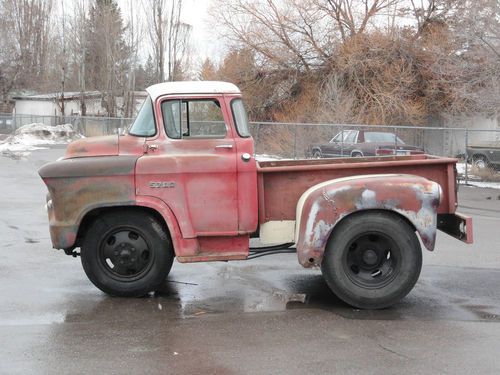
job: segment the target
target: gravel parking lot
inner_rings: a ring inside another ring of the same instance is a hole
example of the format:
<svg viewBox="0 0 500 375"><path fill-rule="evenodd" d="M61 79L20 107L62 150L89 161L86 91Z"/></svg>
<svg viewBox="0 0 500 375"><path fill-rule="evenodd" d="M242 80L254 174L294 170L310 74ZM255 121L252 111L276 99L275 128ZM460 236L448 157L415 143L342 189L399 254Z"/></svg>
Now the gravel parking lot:
<svg viewBox="0 0 500 375"><path fill-rule="evenodd" d="M424 252L424 267L419 281L411 294L393 308L377 311L360 311L343 304L329 291L318 270L302 270L293 254L276 255L243 262L188 264L175 264L161 291L146 298L130 299L109 297L94 287L86 277L79 261L51 248L46 213L44 208L46 189L36 172L40 166L61 156L65 150L60 147L34 151L26 160L0 156L1 221L0 279L2 302L0 306L0 373L17 374L142 373L181 374L302 374L306 373L375 374L472 374L499 374L500 367L500 190L461 186L459 193L460 212L473 216L475 243L469 246L440 233L435 252Z"/></svg>

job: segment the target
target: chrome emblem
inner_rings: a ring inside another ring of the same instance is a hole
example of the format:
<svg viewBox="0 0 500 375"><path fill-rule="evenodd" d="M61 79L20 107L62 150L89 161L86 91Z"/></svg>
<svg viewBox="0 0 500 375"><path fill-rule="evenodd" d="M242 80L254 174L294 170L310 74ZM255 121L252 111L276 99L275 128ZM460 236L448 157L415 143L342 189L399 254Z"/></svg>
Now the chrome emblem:
<svg viewBox="0 0 500 375"><path fill-rule="evenodd" d="M162 181L152 181L150 182L149 183L149 187L152 188L173 188L177 185L176 184L175 182L167 181L168 182Z"/></svg>

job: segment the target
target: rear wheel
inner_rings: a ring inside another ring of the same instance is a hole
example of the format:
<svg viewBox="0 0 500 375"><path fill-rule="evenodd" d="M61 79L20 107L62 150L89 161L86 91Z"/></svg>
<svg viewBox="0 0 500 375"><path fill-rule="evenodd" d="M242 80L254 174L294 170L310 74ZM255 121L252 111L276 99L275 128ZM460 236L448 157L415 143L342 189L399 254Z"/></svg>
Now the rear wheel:
<svg viewBox="0 0 500 375"><path fill-rule="evenodd" d="M486 170L488 167L489 169L489 164L485 156L481 155L475 155L473 158L473 164L476 169L481 170Z"/></svg>
<svg viewBox="0 0 500 375"><path fill-rule="evenodd" d="M168 234L160 223L153 217L145 213L115 212L97 218L90 226L87 231L81 247L81 258L83 267L89 279L101 290L112 295L119 296L138 297L156 289L166 278L171 268L174 256L170 239Z"/></svg>
<svg viewBox="0 0 500 375"><path fill-rule="evenodd" d="M325 280L333 292L341 299L352 306L365 309L377 309L387 307L397 302L409 293L418 279L422 264L422 254L420 244L414 230L405 220L394 214L375 211L356 214L346 218L336 227L329 241L321 267Z"/></svg>
<svg viewBox="0 0 500 375"><path fill-rule="evenodd" d="M317 150L316 149L313 153L313 158L318 159L322 158L322 156L321 151Z"/></svg>

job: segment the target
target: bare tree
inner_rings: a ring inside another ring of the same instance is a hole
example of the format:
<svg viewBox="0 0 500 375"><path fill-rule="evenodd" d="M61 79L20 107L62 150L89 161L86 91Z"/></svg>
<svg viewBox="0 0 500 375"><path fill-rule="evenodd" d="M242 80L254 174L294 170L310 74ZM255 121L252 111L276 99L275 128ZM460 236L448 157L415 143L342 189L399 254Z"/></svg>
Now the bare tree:
<svg viewBox="0 0 500 375"><path fill-rule="evenodd" d="M0 3L2 23L8 36L3 36L12 39L5 45L13 48L10 52L14 52L16 61L19 66L19 70L17 76L17 84L26 87L37 88L38 85L45 80L48 69L48 59L52 36L51 31L51 20L53 8L53 4L52 0L4 0Z"/></svg>
<svg viewBox="0 0 500 375"><path fill-rule="evenodd" d="M268 99L273 105L273 109L267 111L267 118L293 121L298 119L344 121L371 123L425 123L428 115L446 112L491 111L500 107L500 76L499 61L500 21L498 0L218 0L211 12L215 24L221 24L221 34L231 42L230 53L246 48L254 52L256 64L260 67L252 80L270 82Z"/></svg>
<svg viewBox="0 0 500 375"><path fill-rule="evenodd" d="M153 50L153 57L157 82L170 81L181 78L181 72L186 69L183 65L187 64L189 55L189 46L191 30L191 26L180 21L183 7L182 0L142 0L143 8L150 26L148 30L150 42Z"/></svg>
<svg viewBox="0 0 500 375"><path fill-rule="evenodd" d="M127 34L129 50L128 75L124 95L124 100L122 113L126 117L131 117L135 114L136 102L135 98L136 82L136 71L139 65L139 48L143 34L141 27L141 20L140 15L136 8L136 2L132 0L129 0L128 6L129 10L129 17L127 30Z"/></svg>

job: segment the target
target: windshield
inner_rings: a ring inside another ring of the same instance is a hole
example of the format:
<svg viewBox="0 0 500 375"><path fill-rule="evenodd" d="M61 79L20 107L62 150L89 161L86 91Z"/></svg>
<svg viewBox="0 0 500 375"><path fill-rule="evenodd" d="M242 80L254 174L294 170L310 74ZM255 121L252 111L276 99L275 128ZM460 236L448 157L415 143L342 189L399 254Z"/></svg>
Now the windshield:
<svg viewBox="0 0 500 375"><path fill-rule="evenodd" d="M129 129L128 133L133 136L146 137L154 136L156 133L156 128L154 118L153 107L151 98L149 96L144 102L135 120Z"/></svg>
<svg viewBox="0 0 500 375"><path fill-rule="evenodd" d="M397 138L397 143L404 144L404 143L400 138L395 136L396 135L392 133L378 132L364 132L365 142L370 142L383 143L385 142L390 143L394 143Z"/></svg>
<svg viewBox="0 0 500 375"><path fill-rule="evenodd" d="M330 140L330 143L339 142L341 142L343 138L343 142L348 142L353 143L357 134L357 131L353 130L346 130L338 133L335 137Z"/></svg>

